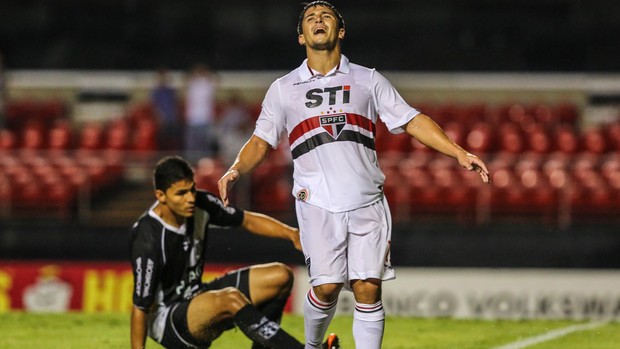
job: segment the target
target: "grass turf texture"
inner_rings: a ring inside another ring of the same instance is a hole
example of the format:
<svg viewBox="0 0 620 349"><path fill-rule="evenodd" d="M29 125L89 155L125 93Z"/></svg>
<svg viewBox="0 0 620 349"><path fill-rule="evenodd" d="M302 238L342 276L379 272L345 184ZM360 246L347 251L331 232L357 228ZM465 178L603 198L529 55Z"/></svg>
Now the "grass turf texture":
<svg viewBox="0 0 620 349"><path fill-rule="evenodd" d="M0 349L37 349L41 348L54 349L88 349L129 348L129 314L90 314L76 313L54 314L36 314L13 312L0 314ZM489 349L579 323L567 321L486 321L389 317L387 321L383 345L385 349ZM620 323L613 322L591 330L578 332L528 347L532 349L608 349L617 348L620 341ZM334 318L329 331L339 333L343 349L355 349L351 332L352 318L347 316ZM250 342L238 329L227 332L212 345L211 349L250 348ZM299 339L303 339L303 318L299 316L285 316L282 325L287 331ZM148 339L147 348L162 348L158 344Z"/></svg>

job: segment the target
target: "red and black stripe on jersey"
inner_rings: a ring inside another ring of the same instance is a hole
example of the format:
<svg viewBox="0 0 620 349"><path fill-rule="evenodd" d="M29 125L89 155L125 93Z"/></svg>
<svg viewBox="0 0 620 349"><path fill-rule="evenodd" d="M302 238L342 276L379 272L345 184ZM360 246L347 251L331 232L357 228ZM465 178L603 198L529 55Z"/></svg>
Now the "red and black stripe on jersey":
<svg viewBox="0 0 620 349"><path fill-rule="evenodd" d="M338 132L336 137L327 132L318 133L306 139L302 142L294 146L291 150L293 160L304 154L305 154L319 146L324 144L341 141L350 141L359 143L370 149L375 150L375 142L374 137L376 134L376 126L371 120L361 115L350 113L345 113L346 119L346 123L361 128L373 134L372 138L354 129L348 129ZM306 119L297 125L289 135L289 144L293 145L297 140L305 134L315 129L325 127L320 123L321 118L327 117L325 115L321 115Z"/></svg>

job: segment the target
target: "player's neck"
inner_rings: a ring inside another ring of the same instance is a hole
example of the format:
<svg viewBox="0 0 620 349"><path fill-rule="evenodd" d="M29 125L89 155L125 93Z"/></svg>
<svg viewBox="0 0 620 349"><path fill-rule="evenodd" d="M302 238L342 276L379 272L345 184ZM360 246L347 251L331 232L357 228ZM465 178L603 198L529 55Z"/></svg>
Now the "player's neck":
<svg viewBox="0 0 620 349"><path fill-rule="evenodd" d="M159 203L153 210L164 222L176 228L181 227L185 222L185 218L176 214L166 206Z"/></svg>
<svg viewBox="0 0 620 349"><path fill-rule="evenodd" d="M308 66L312 69L324 75L336 67L340 63L341 55L339 46L338 46L332 50L319 50L307 49Z"/></svg>

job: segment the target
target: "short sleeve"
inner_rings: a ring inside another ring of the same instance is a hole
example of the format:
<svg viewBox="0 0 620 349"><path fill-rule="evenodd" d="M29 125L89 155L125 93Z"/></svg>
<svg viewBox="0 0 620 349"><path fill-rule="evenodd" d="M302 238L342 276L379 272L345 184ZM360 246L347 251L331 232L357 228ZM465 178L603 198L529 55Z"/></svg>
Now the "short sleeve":
<svg viewBox="0 0 620 349"><path fill-rule="evenodd" d="M279 80L275 80L271 85L267 92L262 104L261 112L257 120L254 135L255 135L269 143L273 148L277 147L280 141L280 137L283 133L285 126L285 116L282 110L280 89L279 84Z"/></svg>
<svg viewBox="0 0 620 349"><path fill-rule="evenodd" d="M233 206L225 206L219 197L211 193L198 190L197 195L196 203L200 208L204 209L208 212L210 217L209 221L209 225L213 225L223 227L239 227L243 223L244 211Z"/></svg>
<svg viewBox="0 0 620 349"><path fill-rule="evenodd" d="M418 110L408 105L391 83L382 75L378 72L373 70L371 78L372 88L372 94L375 101L378 112L381 119L386 125L390 132L396 134L404 132L403 126L420 113Z"/></svg>
<svg viewBox="0 0 620 349"><path fill-rule="evenodd" d="M156 236L157 234L149 223L144 221L137 223L132 230L131 245L131 262L134 279L133 300L134 305L141 309L146 310L153 304L159 280L161 265L161 244Z"/></svg>

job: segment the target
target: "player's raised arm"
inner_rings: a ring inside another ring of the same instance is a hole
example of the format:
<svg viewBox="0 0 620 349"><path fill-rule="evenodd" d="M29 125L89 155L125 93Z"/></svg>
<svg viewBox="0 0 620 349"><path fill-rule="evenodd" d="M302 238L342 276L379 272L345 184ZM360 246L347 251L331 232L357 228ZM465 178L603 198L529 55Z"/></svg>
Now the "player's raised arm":
<svg viewBox="0 0 620 349"><path fill-rule="evenodd" d="M299 229L287 225L269 216L251 211L245 211L244 218L242 225L245 229L257 235L267 237L280 238L292 241L296 249L302 251L299 235Z"/></svg>
<svg viewBox="0 0 620 349"><path fill-rule="evenodd" d="M489 171L483 161L479 158L463 149L449 138L441 128L429 117L423 114L418 114L412 120L408 122L405 128L407 133L425 145L442 153L458 160L459 164L468 170L478 172L485 183L490 181Z"/></svg>
<svg viewBox="0 0 620 349"><path fill-rule="evenodd" d="M242 175L252 171L261 163L269 151L271 147L269 143L254 134L242 148L233 164L226 173L222 176L218 182L218 187L221 199L226 207L229 204L228 193L234 184L240 177Z"/></svg>

